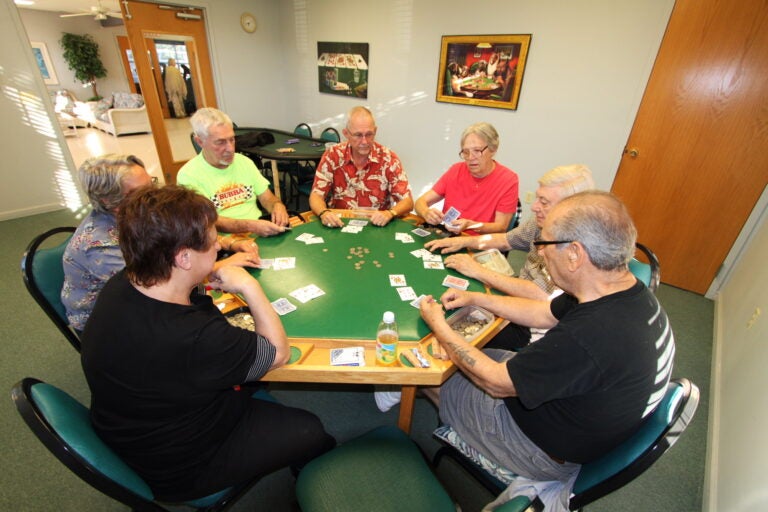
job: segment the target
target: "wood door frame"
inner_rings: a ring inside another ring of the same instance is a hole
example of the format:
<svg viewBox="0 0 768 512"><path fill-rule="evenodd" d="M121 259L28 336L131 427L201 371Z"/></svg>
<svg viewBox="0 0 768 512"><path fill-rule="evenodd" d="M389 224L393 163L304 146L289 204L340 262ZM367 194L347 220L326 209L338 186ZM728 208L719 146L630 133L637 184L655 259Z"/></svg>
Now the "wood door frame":
<svg viewBox="0 0 768 512"><path fill-rule="evenodd" d="M156 82L147 54L147 50L146 33L191 36L195 41L197 61L198 77L203 89L196 98L197 105L209 107L217 107L210 52L205 23L205 9L196 7L178 7L178 9L160 9L159 4L132 0L124 0L120 5L127 33L133 53L155 142L162 171L167 184L175 183L178 171L185 162L174 160L162 112L162 102L155 86ZM176 17L176 13L181 11L200 17L200 20L181 19Z"/></svg>

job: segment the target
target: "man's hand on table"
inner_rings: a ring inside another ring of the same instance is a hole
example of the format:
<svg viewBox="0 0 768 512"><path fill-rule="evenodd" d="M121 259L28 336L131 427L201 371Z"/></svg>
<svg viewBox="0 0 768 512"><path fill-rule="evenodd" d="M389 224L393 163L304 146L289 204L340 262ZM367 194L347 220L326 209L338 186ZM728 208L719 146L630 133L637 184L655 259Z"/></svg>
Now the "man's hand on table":
<svg viewBox="0 0 768 512"><path fill-rule="evenodd" d="M281 226L285 226L290 224L289 216L286 208L283 203L279 202L274 205L271 214L271 219L273 223Z"/></svg>
<svg viewBox="0 0 768 512"><path fill-rule="evenodd" d="M238 252L226 258L216 261L214 269L215 270L221 266L227 265L242 267L258 268L261 260L258 251L254 252Z"/></svg>
<svg viewBox="0 0 768 512"><path fill-rule="evenodd" d="M252 227L251 232L263 237L272 236L283 233L287 230L287 226L264 220L257 220L252 223Z"/></svg>
<svg viewBox="0 0 768 512"><path fill-rule="evenodd" d="M372 223L377 226L385 226L396 217L392 211L393 210L378 210L372 213L370 218Z"/></svg>
<svg viewBox="0 0 768 512"><path fill-rule="evenodd" d="M449 268L457 271L464 275L472 278L479 279L484 269L476 260L467 254L453 254L445 259L444 262L445 266Z"/></svg>
<svg viewBox="0 0 768 512"><path fill-rule="evenodd" d="M471 241L471 237L452 237L448 238L436 239L428 242L423 246L433 253L436 250L441 249L441 254L453 253L468 246Z"/></svg>
<svg viewBox="0 0 768 512"><path fill-rule="evenodd" d="M344 226L342 219L335 213L329 210L326 210L321 213L319 217L322 223L327 227L335 228L339 228Z"/></svg>

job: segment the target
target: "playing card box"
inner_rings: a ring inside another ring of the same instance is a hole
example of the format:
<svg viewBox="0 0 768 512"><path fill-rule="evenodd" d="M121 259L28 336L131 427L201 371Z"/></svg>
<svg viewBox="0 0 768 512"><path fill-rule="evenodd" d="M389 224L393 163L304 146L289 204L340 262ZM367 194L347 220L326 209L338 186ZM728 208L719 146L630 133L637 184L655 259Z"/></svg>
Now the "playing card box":
<svg viewBox="0 0 768 512"><path fill-rule="evenodd" d="M494 314L478 306L466 306L461 308L447 318L447 322L452 328L455 331L462 335L467 342L471 342L484 333L490 328L495 318Z"/></svg>
<svg viewBox="0 0 768 512"><path fill-rule="evenodd" d="M490 249L473 255L473 258L484 267L499 273L510 276L514 276L514 272L507 260L498 249Z"/></svg>

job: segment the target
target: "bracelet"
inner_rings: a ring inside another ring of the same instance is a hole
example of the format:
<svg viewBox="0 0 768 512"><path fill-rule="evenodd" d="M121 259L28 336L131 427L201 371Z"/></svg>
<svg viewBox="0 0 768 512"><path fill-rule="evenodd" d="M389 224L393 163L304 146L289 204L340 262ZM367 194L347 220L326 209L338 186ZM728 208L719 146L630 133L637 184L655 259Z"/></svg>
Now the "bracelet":
<svg viewBox="0 0 768 512"><path fill-rule="evenodd" d="M329 209L325 209L318 214L318 218L321 218L323 214L327 213L332 211Z"/></svg>
<svg viewBox="0 0 768 512"><path fill-rule="evenodd" d="M389 209L388 211L392 216L393 219L397 217L397 215L394 209Z"/></svg>

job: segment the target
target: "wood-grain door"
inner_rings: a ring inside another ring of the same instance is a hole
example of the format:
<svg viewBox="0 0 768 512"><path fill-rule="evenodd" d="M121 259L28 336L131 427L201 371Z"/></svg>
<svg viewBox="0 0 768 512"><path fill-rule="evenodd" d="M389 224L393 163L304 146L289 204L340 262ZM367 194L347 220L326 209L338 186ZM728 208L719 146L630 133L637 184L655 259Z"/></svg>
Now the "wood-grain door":
<svg viewBox="0 0 768 512"><path fill-rule="evenodd" d="M611 191L626 202L638 227L639 241L652 248L660 259L662 282L702 294L708 289L768 181L768 2L763 0L677 0Z"/></svg>

